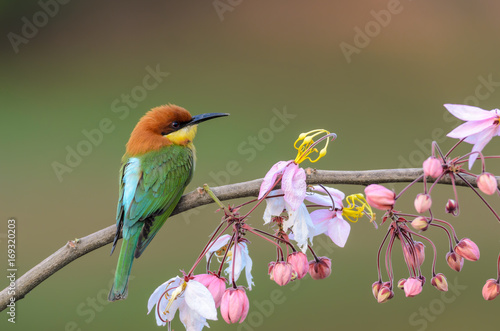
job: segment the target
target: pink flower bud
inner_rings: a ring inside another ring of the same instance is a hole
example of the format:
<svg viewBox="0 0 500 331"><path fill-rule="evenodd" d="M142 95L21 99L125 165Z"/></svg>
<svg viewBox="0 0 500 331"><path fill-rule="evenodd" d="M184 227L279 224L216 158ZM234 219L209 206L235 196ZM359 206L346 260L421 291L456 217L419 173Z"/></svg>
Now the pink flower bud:
<svg viewBox="0 0 500 331"><path fill-rule="evenodd" d="M485 284L482 290L482 294L484 299L487 300L492 300L496 298L500 293L500 285L497 281L496 279L488 279Z"/></svg>
<svg viewBox="0 0 500 331"><path fill-rule="evenodd" d="M399 280L397 286L400 289L404 289L404 284L406 283L406 279L403 278Z"/></svg>
<svg viewBox="0 0 500 331"><path fill-rule="evenodd" d="M446 213L450 213L455 216L457 216L456 212L458 207L457 203L453 199L449 199L447 203L446 204L445 209Z"/></svg>
<svg viewBox="0 0 500 331"><path fill-rule="evenodd" d="M226 288L226 280L215 275L211 274L202 274L198 275L194 275L194 279L204 285L209 290L213 297L215 302L216 308L220 308L221 300Z"/></svg>
<svg viewBox="0 0 500 331"><path fill-rule="evenodd" d="M376 184L371 184L365 188L365 194L367 202L373 207L382 210L390 210L394 204L396 196L394 192L388 189L383 186Z"/></svg>
<svg viewBox="0 0 500 331"><path fill-rule="evenodd" d="M382 283L379 281L372 283L372 292L376 300L378 298L378 294L382 286Z"/></svg>
<svg viewBox="0 0 500 331"><path fill-rule="evenodd" d="M443 172L443 168L441 163L437 158L433 157L430 157L424 161L423 164L424 175L426 176L430 176L434 178L436 178L440 176Z"/></svg>
<svg viewBox="0 0 500 331"><path fill-rule="evenodd" d="M454 252L449 252L446 254L446 258L447 262L451 269L455 270L455 271L459 272L462 270L464 263L464 259L459 255Z"/></svg>
<svg viewBox="0 0 500 331"><path fill-rule="evenodd" d="M473 261L477 261L480 257L480 252L478 247L473 241L468 238L464 238L460 240L460 241L455 247L454 249L455 253L468 260Z"/></svg>
<svg viewBox="0 0 500 331"><path fill-rule="evenodd" d="M331 273L331 261L329 258L325 257L321 257L320 256L319 261L313 260L309 262L309 273L313 279L317 280L327 278Z"/></svg>
<svg viewBox="0 0 500 331"><path fill-rule="evenodd" d="M414 202L414 204L415 208L418 213L422 213L428 211L432 205L432 201L430 195L426 194L418 194Z"/></svg>
<svg viewBox="0 0 500 331"><path fill-rule="evenodd" d="M284 261L280 261L280 262L275 263L274 267L270 275L271 280L274 280L278 285L283 286L289 283L290 282L295 271L294 272L293 266L289 263Z"/></svg>
<svg viewBox="0 0 500 331"><path fill-rule="evenodd" d="M419 216L412 221L411 224L414 229L420 231L426 231L429 225L427 221L427 218L422 216Z"/></svg>
<svg viewBox="0 0 500 331"><path fill-rule="evenodd" d="M422 289L422 282L414 277L409 277L404 284L404 289L406 297L413 297L421 293Z"/></svg>
<svg viewBox="0 0 500 331"><path fill-rule="evenodd" d="M414 242L413 245L413 250L408 243L403 246L403 251L405 259L409 267L414 268L419 268L423 263L425 259L425 246L420 242Z"/></svg>
<svg viewBox="0 0 500 331"><path fill-rule="evenodd" d="M484 193L490 195L494 194L496 192L498 185L497 179L492 174L485 172L483 173L477 177L477 185L480 190Z"/></svg>
<svg viewBox="0 0 500 331"><path fill-rule="evenodd" d="M440 291L444 291L444 292L448 291L448 285L446 277L441 273L436 274L431 280L431 284L437 289Z"/></svg>
<svg viewBox="0 0 500 331"><path fill-rule="evenodd" d="M421 266L423 263L425 259L425 245L421 242L414 242L414 244L416 252L418 266Z"/></svg>
<svg viewBox="0 0 500 331"><path fill-rule="evenodd" d="M268 265L268 275L270 275L270 279L273 280L272 275L273 270L275 265L276 265L276 262L275 261L271 261Z"/></svg>
<svg viewBox="0 0 500 331"><path fill-rule="evenodd" d="M229 324L238 322L241 323L244 321L248 313L249 307L249 301L245 291L243 287L240 286L236 288L228 288L224 293L222 297L220 309L223 319Z"/></svg>
<svg viewBox="0 0 500 331"><path fill-rule="evenodd" d="M301 279L308 273L309 265L306 254L305 254L301 252L294 252L287 257L287 262L290 263L297 274L297 279Z"/></svg>
<svg viewBox="0 0 500 331"><path fill-rule="evenodd" d="M383 303L394 297L394 292L387 286L382 286L378 293L377 298L378 303Z"/></svg>

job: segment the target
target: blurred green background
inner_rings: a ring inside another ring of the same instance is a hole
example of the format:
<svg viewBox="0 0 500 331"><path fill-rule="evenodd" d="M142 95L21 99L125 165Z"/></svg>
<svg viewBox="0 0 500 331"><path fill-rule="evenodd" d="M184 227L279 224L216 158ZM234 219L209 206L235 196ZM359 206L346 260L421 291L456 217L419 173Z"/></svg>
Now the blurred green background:
<svg viewBox="0 0 500 331"><path fill-rule="evenodd" d="M0 236L3 251L6 247L7 218L17 219L17 264L21 275L74 237L82 237L114 223L117 197L118 171L125 144L138 119L150 108L167 103L179 104L195 114L206 112L229 112L232 116L200 125L196 142L198 157L196 173L188 192L207 182L213 185L239 182L262 177L274 162L294 158L293 143L299 133L321 127L339 134L326 157L313 166L323 169L354 170L420 166L430 149L430 139L438 140L444 150L456 143L444 136L459 123L446 114L443 103L468 103L492 110L500 105L499 28L497 1L296 1L73 1L66 4L45 0L1 3L2 38L0 60L2 69L1 108ZM397 289L395 298L384 304L376 304L370 286L376 279L376 251L387 227L375 230L365 219L353 225L346 247L341 250L323 237L314 242L319 254L333 258L332 277L319 282L308 278L281 288L267 278L267 265L275 251L255 237L250 248L254 262L255 289L249 293L251 309L244 325L226 325L222 318L210 324L213 330L329 329L411 330L468 329L497 330L500 299L485 303L480 292L486 279L495 277L495 263L499 248L499 223L469 190L459 189L462 215L452 220L460 237L470 237L482 248L479 262L467 262L461 274L450 270L444 260L446 249L445 234L434 230L427 233L439 246L437 272L444 272L454 289L443 295L430 286L430 245L423 269L428 280L421 295L408 299ZM146 315L146 303L154 288L183 269L189 269L220 216L213 205L172 218L134 266L128 300L111 304L105 301L118 256L109 257L110 245L78 259L48 279L17 304L16 325L7 322L5 310L0 317L1 328L56 330L158 330L154 317ZM54 162L65 164L68 151L80 148L85 153L58 178L53 168ZM106 117L114 129L90 146L84 132L95 130ZM440 211L452 193L451 187L438 187L433 198L439 216L451 219ZM143 89L143 79L157 67L162 73L155 88ZM408 276L399 251L394 253L396 280ZM340 186L348 194L361 192L363 187ZM397 207L413 211L411 196ZM261 224L261 209L249 221L254 225ZM499 173L498 163L491 162L487 170ZM484 150L495 154L497 140ZM6 253L1 253L0 266L6 266ZM498 197L487 198L498 209ZM459 150L462 154L471 150L469 144ZM420 185L409 192L414 195L422 189ZM0 284L3 289L8 283L3 276ZM177 318L173 328L183 329ZM284 121L276 114L290 114ZM398 190L402 185L387 185Z"/></svg>

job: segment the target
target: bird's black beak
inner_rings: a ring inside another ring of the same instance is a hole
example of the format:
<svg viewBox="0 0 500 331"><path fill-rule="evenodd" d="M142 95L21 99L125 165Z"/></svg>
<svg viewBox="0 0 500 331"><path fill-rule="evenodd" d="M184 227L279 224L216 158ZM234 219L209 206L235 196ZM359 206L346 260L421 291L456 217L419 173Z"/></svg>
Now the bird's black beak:
<svg viewBox="0 0 500 331"><path fill-rule="evenodd" d="M204 113L206 114L201 114L193 116L191 120L187 123L186 122L187 127L189 125L193 125L218 117L229 116L229 114L227 113Z"/></svg>

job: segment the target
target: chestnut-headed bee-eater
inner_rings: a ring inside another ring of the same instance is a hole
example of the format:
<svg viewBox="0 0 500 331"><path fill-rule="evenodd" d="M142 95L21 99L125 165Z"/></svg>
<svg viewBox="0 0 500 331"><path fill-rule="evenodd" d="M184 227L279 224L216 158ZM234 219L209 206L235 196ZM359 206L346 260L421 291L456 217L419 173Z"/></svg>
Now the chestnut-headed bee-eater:
<svg viewBox="0 0 500 331"><path fill-rule="evenodd" d="M122 159L120 174L119 196L116 219L117 223L117 229L111 253L113 253L121 232L123 240L115 274L114 283L109 293L108 300L113 301L127 298L128 289L128 281L134 259L140 256L173 211L180 199L185 188L192 178L195 166L195 149L192 141L197 131L197 124L210 119L230 115L225 113L209 113L193 116L184 108L174 105L165 105L153 109L143 116L134 129L126 146L126 152Z"/></svg>

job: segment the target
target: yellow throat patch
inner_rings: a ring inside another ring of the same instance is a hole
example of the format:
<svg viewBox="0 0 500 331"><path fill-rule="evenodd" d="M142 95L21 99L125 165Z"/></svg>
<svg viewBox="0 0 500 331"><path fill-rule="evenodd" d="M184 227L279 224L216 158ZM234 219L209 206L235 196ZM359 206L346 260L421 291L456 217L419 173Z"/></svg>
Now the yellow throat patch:
<svg viewBox="0 0 500 331"><path fill-rule="evenodd" d="M173 143L177 145L185 146L191 143L192 143L197 131L197 125L190 125L179 130L168 134L164 136L168 139Z"/></svg>

